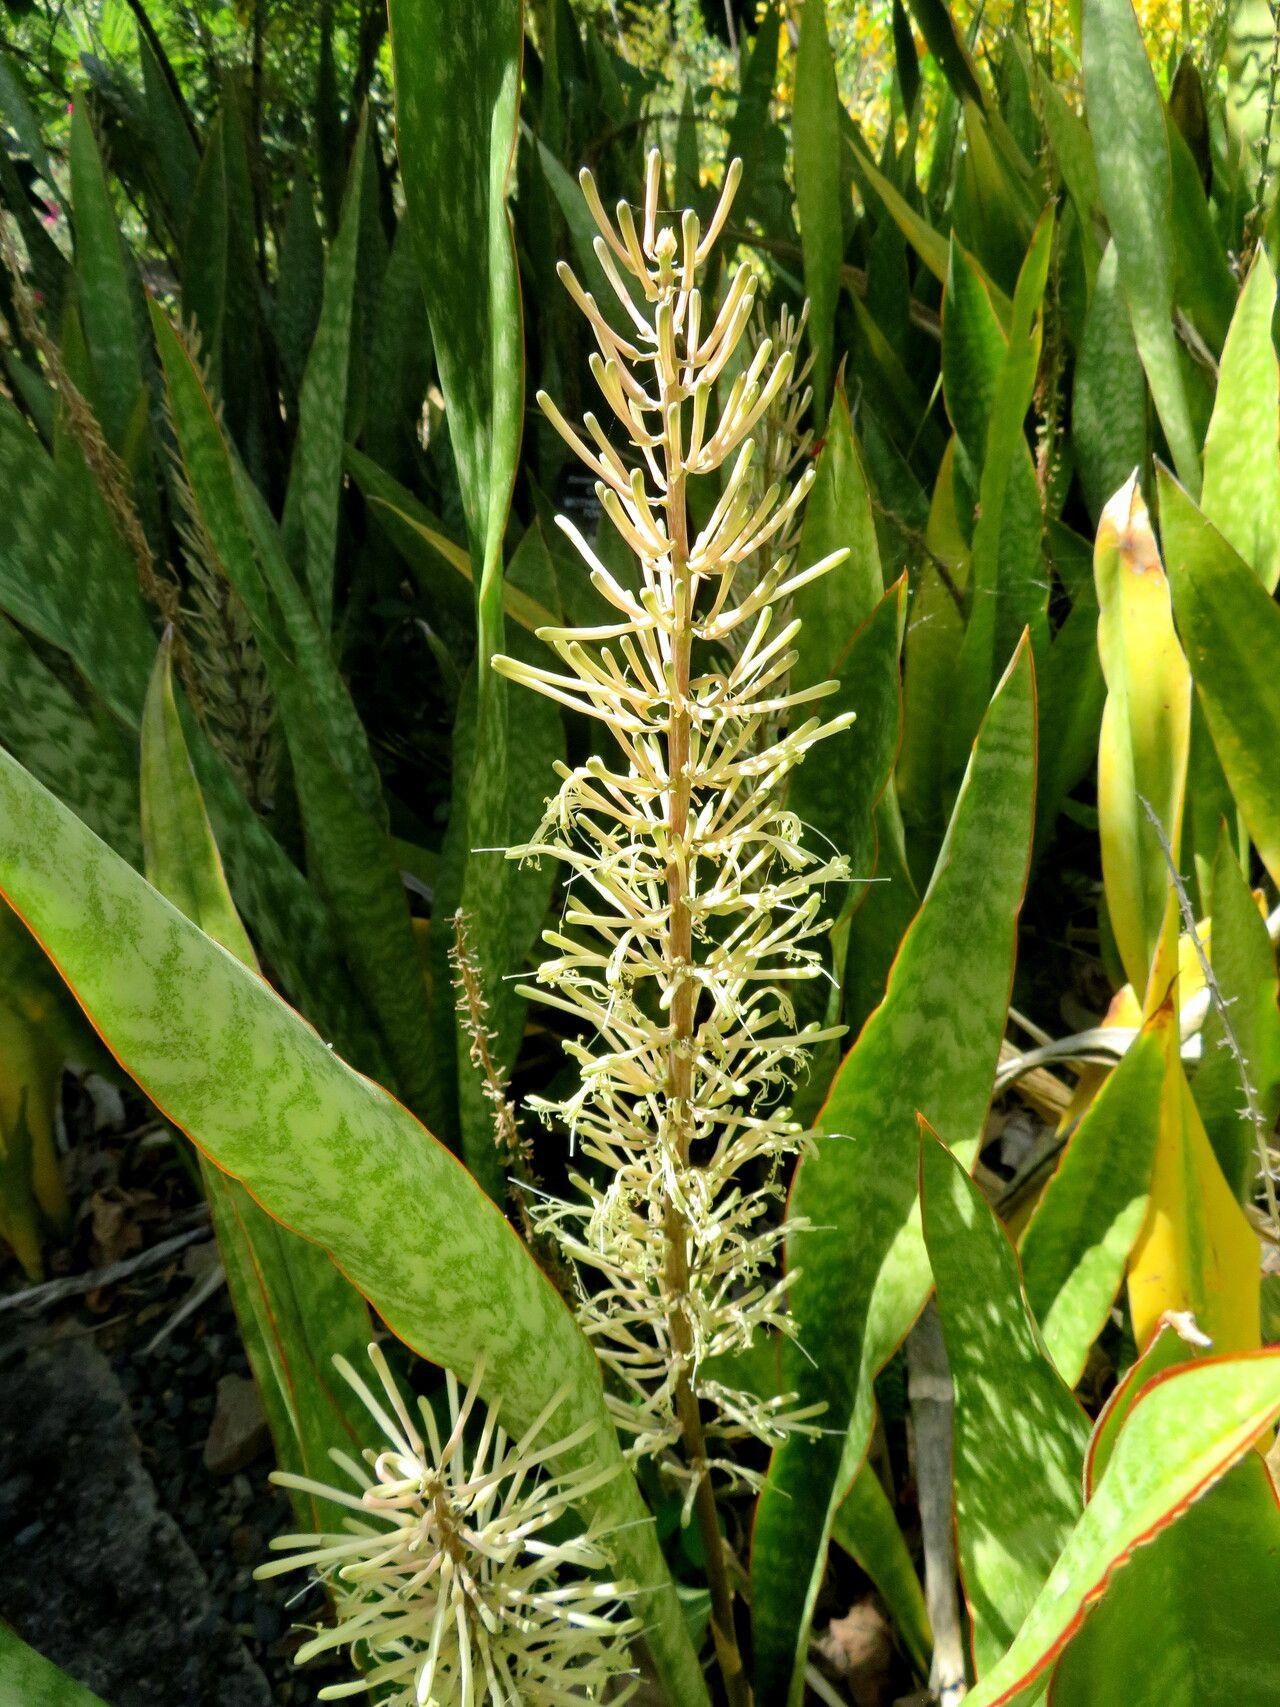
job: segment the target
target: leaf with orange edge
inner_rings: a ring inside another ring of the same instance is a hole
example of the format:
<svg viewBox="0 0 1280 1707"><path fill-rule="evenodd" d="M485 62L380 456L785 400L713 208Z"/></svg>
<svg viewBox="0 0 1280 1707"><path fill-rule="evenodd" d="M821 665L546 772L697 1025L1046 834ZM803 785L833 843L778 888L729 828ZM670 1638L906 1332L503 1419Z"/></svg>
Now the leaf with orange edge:
<svg viewBox="0 0 1280 1707"><path fill-rule="evenodd" d="M966 1697L966 1707L1011 1707L1034 1700L1043 1687L1044 1674L1063 1651L1118 1572L1229 1472L1280 1415L1280 1351L1204 1359L1157 1376L1142 1389L1118 1436L1110 1461L1055 1565L1007 1653ZM1132 1663L1140 1669L1153 1658L1145 1621L1138 1628L1142 1644ZM1245 1696L1239 1707L1254 1707L1262 1698Z"/></svg>
<svg viewBox="0 0 1280 1707"><path fill-rule="evenodd" d="M201 1155L202 1176L235 1311L281 1467L322 1485L329 1480L331 1450L359 1451L367 1418L362 1405L333 1367L335 1356L358 1361L368 1342L370 1324L365 1302L319 1247L272 1219L241 1185ZM141 727L141 812L147 877L192 921L251 970L258 971L256 955L235 908L187 748L172 684L172 634L165 634L146 698ZM342 1528L344 1509L307 1491L292 1494L300 1520L318 1530Z"/></svg>
<svg viewBox="0 0 1280 1707"><path fill-rule="evenodd" d="M820 1583L834 1514L864 1462L875 1416L874 1380L898 1347L929 1296L930 1276L919 1221L917 1111L921 1109L965 1163L976 1154L1007 1012L1018 916L1029 857L1034 795L1034 675L1029 645L1024 639L988 709L927 894L897 953L883 999L839 1069L818 1120L815 1148L797 1167L790 1206L809 1226L796 1228L786 1246L798 1345L783 1350L785 1384L806 1402L828 1402L822 1435L792 1436L775 1452L756 1512L752 1551L753 1621L759 1700L800 1699L809 1624Z"/></svg>
<svg viewBox="0 0 1280 1707"><path fill-rule="evenodd" d="M1264 1463L1254 1450L1178 1519L1133 1555L1065 1651L1053 1678L1050 1700L1057 1707L1257 1707L1274 1700L1274 1667L1271 1651L1280 1615L1280 1509ZM1086 1496L1091 1497L1139 1396L1161 1372L1188 1357L1188 1347L1171 1321L1165 1323L1110 1397L1095 1429L1085 1467Z"/></svg>
<svg viewBox="0 0 1280 1707"><path fill-rule="evenodd" d="M589 1497L619 1578L630 1581L662 1683L672 1698L693 1707L707 1702L706 1687L649 1516L625 1462L605 1406L599 1364L567 1307L499 1210L457 1160L392 1096L347 1066L266 983L202 933L6 754L0 750L0 891L42 944L116 1058L165 1114L226 1172L242 1181L265 1211L325 1250L398 1336L422 1355L468 1378L482 1356L481 1395L517 1437L550 1405L565 1432L585 1431L579 1444L556 1460L561 1471L583 1462L614 1473Z"/></svg>

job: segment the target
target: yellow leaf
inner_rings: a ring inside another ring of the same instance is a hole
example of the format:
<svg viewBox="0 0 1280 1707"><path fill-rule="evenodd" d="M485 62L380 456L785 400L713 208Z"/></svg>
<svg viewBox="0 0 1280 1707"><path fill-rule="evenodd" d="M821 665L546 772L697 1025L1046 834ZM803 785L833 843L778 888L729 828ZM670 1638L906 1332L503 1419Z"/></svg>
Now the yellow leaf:
<svg viewBox="0 0 1280 1707"><path fill-rule="evenodd" d="M1260 1347L1260 1242L1222 1173L1197 1110L1180 1060L1179 1031L1174 1010L1169 1006L1154 1022L1164 1030L1165 1076L1162 1090L1161 1123L1147 1220L1130 1260L1127 1294L1138 1348L1145 1347L1166 1311L1190 1312L1216 1353L1236 1353Z"/></svg>
<svg viewBox="0 0 1280 1707"><path fill-rule="evenodd" d="M1112 927L1126 973L1135 990L1145 991L1163 932L1171 959L1177 921L1171 921L1167 862L1143 803L1148 803L1159 819L1176 861L1179 850L1190 734L1191 676L1173 626L1169 588L1135 475L1108 503L1099 524L1094 561L1099 610L1098 645L1107 690L1099 748L1098 801L1104 887Z"/></svg>

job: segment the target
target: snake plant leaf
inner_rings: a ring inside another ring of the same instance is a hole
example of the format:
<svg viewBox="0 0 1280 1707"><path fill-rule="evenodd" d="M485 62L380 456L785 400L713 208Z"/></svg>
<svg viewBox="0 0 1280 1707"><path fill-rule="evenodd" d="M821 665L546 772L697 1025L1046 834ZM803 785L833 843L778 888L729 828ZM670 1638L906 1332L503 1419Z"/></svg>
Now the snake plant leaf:
<svg viewBox="0 0 1280 1707"><path fill-rule="evenodd" d="M1160 509L1178 625L1216 753L1255 845L1273 881L1280 879L1280 793L1276 792L1273 756L1280 737L1280 611L1260 580L1172 477L1160 470L1158 481Z"/></svg>
<svg viewBox="0 0 1280 1707"><path fill-rule="evenodd" d="M472 580L472 564L468 552L445 533L443 524L412 493L372 459L351 446L346 452L346 465L379 525L385 529L413 574L424 597L435 605L443 599L452 607L450 584L455 576L469 584ZM562 619L508 578L502 586L505 616L533 635L540 626L554 626Z"/></svg>
<svg viewBox="0 0 1280 1707"><path fill-rule="evenodd" d="M1099 521L1105 505L1134 469L1145 466L1149 448L1148 399L1147 385L1120 279L1118 251L1112 240L1103 251L1084 325L1073 385L1072 446L1090 514Z"/></svg>
<svg viewBox="0 0 1280 1707"><path fill-rule="evenodd" d="M840 685L830 702L834 710L855 712L855 724L829 739L826 749L796 771L789 794L790 805L817 840L848 857L856 887L848 902L856 906L866 895L866 882L874 875L877 847L874 810L888 785L901 734L900 649L906 611L907 585L905 575L884 595L832 665L827 677Z"/></svg>
<svg viewBox="0 0 1280 1707"><path fill-rule="evenodd" d="M1066 1650L1055 1674L1053 1700L1075 1707L1155 1707L1162 1701L1182 1707L1229 1707L1233 1703L1265 1703L1271 1690L1266 1638L1280 1612L1280 1574L1274 1563L1280 1543L1280 1506L1259 1453L1250 1452L1174 1523L1136 1551ZM1189 1358L1187 1345L1167 1322L1110 1395L1095 1428L1085 1466L1085 1499L1091 1498L1137 1399L1158 1375ZM1144 1641L1141 1663L1133 1652L1135 1631Z"/></svg>
<svg viewBox="0 0 1280 1707"><path fill-rule="evenodd" d="M826 1433L802 1443L795 1439L776 1450L757 1510L752 1557L754 1622L759 1694L775 1701L800 1688L807 1634L834 1514L865 1458L874 1420L873 1380L902 1340L928 1296L930 1276L916 1209L918 1161L917 1111L922 1111L965 1162L974 1157L1008 1008L1016 920L1024 887L1032 829L1035 751L1033 666L1025 640L1000 685L981 729L929 890L898 951L885 996L839 1070L817 1124L816 1151L799 1163L790 1201L793 1212L813 1225L790 1240L791 1303L803 1352L785 1356L785 1381L807 1401L827 1401Z"/></svg>
<svg viewBox="0 0 1280 1707"><path fill-rule="evenodd" d="M190 491L217 556L249 611L281 716L298 791L312 877L328 903L350 967L392 1061L398 1089L415 1109L440 1110L439 1077L428 1046L426 991L406 897L387 831L386 807L363 727L313 610L286 562L274 524L228 443L193 355L157 306L153 316L179 448Z"/></svg>
<svg viewBox="0 0 1280 1707"><path fill-rule="evenodd" d="M760 18L742 77L737 100L729 127L726 162L738 157L742 162L742 177L735 206L736 223L743 226L754 215L761 214L759 185L763 177L764 152L776 82L783 10L777 0L769 0Z"/></svg>
<svg viewBox="0 0 1280 1707"><path fill-rule="evenodd" d="M850 554L842 565L798 591L792 611L803 625L796 639L797 658L790 677L797 690L827 680L836 672L838 658L857 629L867 620L884 596L884 584L868 481L853 431L847 398L838 388L830 409L823 445L817 460L814 483L807 500L796 561L811 564L842 548Z"/></svg>
<svg viewBox="0 0 1280 1707"><path fill-rule="evenodd" d="M80 99L73 104L69 142L70 176L76 249L75 267L78 305L93 364L93 399L107 442L124 457L144 387L139 344L138 288L115 214L86 102Z"/></svg>
<svg viewBox="0 0 1280 1707"><path fill-rule="evenodd" d="M1265 1707L1274 1695L1274 1663L1268 1645L1280 1617L1280 1511L1266 1466L1257 1452L1250 1452L1171 1526L1135 1552L1066 1649L1053 1676L1053 1707Z"/></svg>
<svg viewBox="0 0 1280 1707"><path fill-rule="evenodd" d="M451 920L458 907L468 912L469 935L474 942L477 923L469 912L465 886L472 853L466 842L465 790L474 771L479 728L474 677L464 682L453 732L453 805L435 883L433 917L443 925L429 936L429 955L436 989L448 989L453 974L448 955L452 940ZM523 762L508 772L506 812L514 843L533 838L545 810L547 779L565 755L564 727L558 708L542 696L522 695L509 701L510 715L521 720L509 733L514 747L517 739ZM506 925L510 972L527 965L544 923L554 881L550 860L540 869L524 870L510 891ZM496 1189L501 1178L488 1099L462 1098L459 1109L463 1158L475 1176ZM555 596L555 575L541 522L534 521L512 555L507 586L538 602ZM502 979L490 999L489 1023L495 1035L494 1054L503 1063L513 1060L523 1031L526 1000L516 992L514 979ZM437 1048L445 1055L455 1047L456 1019L452 1004L439 1003L433 1015ZM539 661L542 643L518 627L508 633L510 653L527 661ZM488 854L490 860L503 861L500 850Z"/></svg>
<svg viewBox="0 0 1280 1707"><path fill-rule="evenodd" d="M1109 1077L1071 1135L1059 1165L1045 1189L1021 1240L1020 1253L1025 1292L1053 1363L1067 1385L1074 1388L1083 1373L1090 1348L1101 1331L1123 1283L1126 1265L1147 1215L1159 1127L1164 1067L1163 1030L1174 1023L1167 1010L1160 1010Z"/></svg>
<svg viewBox="0 0 1280 1707"><path fill-rule="evenodd" d="M201 1170L237 1318L272 1433L279 1464L322 1485L328 1476L331 1450L360 1452L362 1407L334 1368L334 1357L359 1358L368 1340L368 1314L363 1300L320 1248L271 1218L240 1184L201 1155ZM189 756L174 695L171 664L172 636L165 636L144 707L141 744L142 818L148 880L207 935L256 973L256 955L235 908ZM341 1524L342 1509L309 1493L294 1493L300 1520L322 1530Z"/></svg>
<svg viewBox="0 0 1280 1707"><path fill-rule="evenodd" d="M1130 0L1083 0L1083 57L1086 103L1102 199L1117 255L1118 273L1136 343L1179 478L1196 495L1200 485L1199 451L1173 327L1175 261L1172 207L1172 175L1162 102Z"/></svg>
<svg viewBox="0 0 1280 1707"><path fill-rule="evenodd" d="M271 317L275 341L288 379L295 391L300 388L324 301L325 277L325 252L312 184L304 165L299 167L292 186L279 253L277 282Z"/></svg>
<svg viewBox="0 0 1280 1707"><path fill-rule="evenodd" d="M1241 294L1223 347L1215 404L1204 447L1203 514L1259 577L1271 593L1280 578L1280 371L1272 335L1277 293L1275 276L1265 247L1259 246Z"/></svg>
<svg viewBox="0 0 1280 1707"><path fill-rule="evenodd" d="M843 253L843 220L840 162L839 97L834 60L827 32L823 0L806 0L801 13L795 68L795 87L792 125L797 209L804 260L804 283L810 306L809 331L814 353L813 379L815 419L820 422L825 418L833 371L834 322Z"/></svg>
<svg viewBox="0 0 1280 1707"><path fill-rule="evenodd" d="M978 76L974 62L960 35L950 11L943 0L909 0L910 7L927 45L955 96L960 101L970 100L985 110L987 99Z"/></svg>
<svg viewBox="0 0 1280 1707"><path fill-rule="evenodd" d="M1108 693L1103 713L1098 760L1098 802L1104 886L1110 920L1127 978L1137 992L1144 991L1167 915L1169 887L1166 859L1146 808L1156 813L1176 861L1180 842L1190 735L1191 677L1173 623L1169 587L1135 475L1108 503L1098 529L1094 562L1099 611L1098 646Z"/></svg>
<svg viewBox="0 0 1280 1707"><path fill-rule="evenodd" d="M605 1410L599 1366L564 1304L495 1205L451 1155L392 1096L348 1067L267 985L189 922L5 754L0 754L0 889L35 934L118 1060L162 1110L222 1169L244 1183L267 1212L326 1251L400 1338L421 1355L468 1376L479 1352L486 1358L482 1394L508 1429L519 1434L560 1394L565 1426L591 1425L576 1461L617 1470L594 1497L619 1573L637 1586L637 1605L668 1693L693 1707L708 1698L653 1531Z"/></svg>
<svg viewBox="0 0 1280 1707"><path fill-rule="evenodd" d="M165 210L171 228L176 234L181 230L185 213L190 206L199 167L199 155L189 118L140 21L137 31L138 58L142 73L148 146L154 168L160 179Z"/></svg>
<svg viewBox="0 0 1280 1707"><path fill-rule="evenodd" d="M1218 235L1201 176L1186 141L1166 111L1166 126L1172 177L1171 215L1174 263L1174 293L1176 306L1215 359L1221 351L1237 301L1237 282L1228 261L1226 248Z"/></svg>
<svg viewBox="0 0 1280 1707"><path fill-rule="evenodd" d="M321 629L327 633L331 622L343 460L345 447L361 213L370 156L367 113L362 117L354 149L338 232L328 259L321 312L302 378L299 403L299 423L282 525L284 550L308 592Z"/></svg>
<svg viewBox="0 0 1280 1707"><path fill-rule="evenodd" d="M929 272L945 286L949 259L949 242L916 211L888 177L879 171L861 140L846 132L845 139L852 151L858 172L865 178ZM1008 299L993 289L993 300L1003 323L1008 313Z"/></svg>
<svg viewBox="0 0 1280 1707"><path fill-rule="evenodd" d="M1106 693L1097 647L1098 604L1092 579L1092 544L1058 522L1049 523L1045 550L1060 581L1071 590L1071 609L1050 640L1039 682L1040 763L1037 782L1037 856L1047 846L1060 812L1070 794L1094 766Z"/></svg>
<svg viewBox="0 0 1280 1707"><path fill-rule="evenodd" d="M1236 851L1223 825L1213 869L1211 967L1238 1046L1264 1132L1271 1133L1280 1107L1280 1015L1275 951L1256 900L1242 872ZM1259 1173L1258 1137L1238 1062L1226 1042L1221 1008L1213 1003L1202 1027L1202 1057L1191 1087L1211 1145L1230 1187L1243 1205L1250 1201Z"/></svg>
<svg viewBox="0 0 1280 1707"><path fill-rule="evenodd" d="M217 390L222 391L224 338L227 314L230 225L224 133L224 114L220 111L212 121L188 206L181 251L181 298L184 321L196 329L209 378Z"/></svg>
<svg viewBox="0 0 1280 1707"><path fill-rule="evenodd" d="M1027 1614L1081 1511L1080 1478L1090 1429L1084 1415L1046 1353L1022 1287L1017 1258L1005 1232L963 1168L922 1122L921 1178L923 1234L937 1287L938 1305L955 1392L953 1463L960 1571L969 1608L974 1667L979 1678L1000 1658Z"/></svg>
<svg viewBox="0 0 1280 1707"><path fill-rule="evenodd" d="M835 1514L831 1537L865 1571L875 1585L918 1672L927 1676L933 1639L924 1596L917 1570L883 1485L872 1467L866 1464Z"/></svg>
<svg viewBox="0 0 1280 1707"><path fill-rule="evenodd" d="M960 653L949 743L955 775L961 770L968 747L993 688L1024 628L1028 628L1035 658L1042 659L1047 646L1048 582L1042 552L1044 521L1041 494L1025 432L1025 418L1032 399L1041 352L1041 312L1053 237L1053 212L1049 209L1037 228L1018 277L1008 341L996 382L983 450L968 602L968 619Z"/></svg>
<svg viewBox="0 0 1280 1707"><path fill-rule="evenodd" d="M1008 344L980 268L958 242L953 231L942 317L942 373L945 402L964 460L964 475L975 504L977 484L984 462L990 420Z"/></svg>
<svg viewBox="0 0 1280 1707"><path fill-rule="evenodd" d="M75 697L12 623L0 616L0 739L44 785L73 807L91 828L132 864L140 862L136 757L123 730L99 705L85 705Z"/></svg>
<svg viewBox="0 0 1280 1707"><path fill-rule="evenodd" d="M117 537L100 494L71 456L59 466L7 399L0 399L0 487L7 493L9 506L0 540L0 607L32 633L69 653L84 676L125 724L137 724L155 645L137 588L137 565Z"/></svg>
<svg viewBox="0 0 1280 1707"><path fill-rule="evenodd" d="M1114 1575L1132 1569L1147 1545L1219 1482L1280 1414L1280 1352L1261 1352L1248 1356L1204 1359L1158 1376L1144 1386L1118 1436L1112 1457L1044 1586L1007 1653L965 1699L973 1707L1026 1707L1041 1694L1043 1675L1082 1624ZM1152 1641L1146 1616L1140 1625L1144 1638L1138 1670L1150 1662ZM1238 1699L1261 1704L1264 1696L1246 1694ZM1070 1706L1082 1707L1080 1696Z"/></svg>
<svg viewBox="0 0 1280 1707"><path fill-rule="evenodd" d="M27 1707L107 1707L100 1698L24 1642L8 1624L0 1619L0 1698Z"/></svg>
<svg viewBox="0 0 1280 1707"><path fill-rule="evenodd" d="M522 311L512 228L506 202L516 152L523 32L521 0L498 0L478 8L468 0L391 0L389 10L400 164L467 523L476 592L477 725L473 769L465 780L466 848L489 849L508 845L508 687L488 666L503 644L503 540L521 442L524 396ZM473 923L473 940L491 1008L504 1000L503 975L510 961L509 914L515 870L490 853L468 859L461 900ZM459 1097L468 1126L478 1129L487 1106L466 1038L459 1031L456 1058ZM490 1164L485 1177L497 1189L496 1171Z"/></svg>
<svg viewBox="0 0 1280 1707"><path fill-rule="evenodd" d="M1250 1351L1260 1346L1260 1242L1216 1159L1182 1067L1178 1025L1170 1023L1163 1030L1164 1074L1160 1098L1159 1127L1147 1218L1128 1263L1128 1296L1135 1341L1144 1348L1167 1312L1191 1313L1199 1330L1220 1353Z"/></svg>

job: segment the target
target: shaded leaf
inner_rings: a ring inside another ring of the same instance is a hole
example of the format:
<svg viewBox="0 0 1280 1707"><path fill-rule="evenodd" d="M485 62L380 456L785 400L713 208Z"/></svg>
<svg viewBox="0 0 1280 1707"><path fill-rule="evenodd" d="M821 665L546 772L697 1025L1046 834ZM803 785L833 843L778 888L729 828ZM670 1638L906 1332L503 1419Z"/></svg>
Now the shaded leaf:
<svg viewBox="0 0 1280 1707"><path fill-rule="evenodd" d="M225 1171L244 1181L267 1211L326 1250L400 1337L422 1355L468 1375L479 1352L486 1358L482 1394L517 1436L563 1391L559 1415L566 1427L588 1426L588 1436L570 1457L617 1472L594 1496L618 1571L644 1589L637 1603L661 1672L677 1700L704 1703L704 1687L652 1529L605 1411L598 1365L561 1299L495 1206L459 1164L386 1092L351 1070L257 977L205 937L5 755L0 755L0 887L49 954L114 1054L158 1106Z"/></svg>
<svg viewBox="0 0 1280 1707"><path fill-rule="evenodd" d="M1032 825L1034 750L1033 670L1025 644L1001 684L983 726L928 893L896 956L886 995L843 1063L818 1121L817 1151L799 1163L792 1192L791 1211L814 1224L788 1242L792 1308L805 1354L785 1357L785 1380L808 1400L827 1400L826 1433L811 1440L794 1439L776 1451L757 1511L752 1555L754 1624L760 1694L778 1700L799 1686L808 1628L835 1512L864 1460L874 1419L873 1379L902 1340L927 1297L930 1280L916 1205L918 1158L916 1112L922 1110L964 1160L974 1155L1002 1036L1012 970L1014 929L1025 877Z"/></svg>
<svg viewBox="0 0 1280 1707"><path fill-rule="evenodd" d="M1004 1231L959 1162L922 1125L921 1178L923 1235L937 1287L938 1305L955 1392L953 1448L955 1506L961 1575L969 1608L975 1669L979 1678L1001 1656L1035 1600L1081 1509L1080 1479L1089 1430L1084 1415L1050 1361L1023 1293L1017 1258Z"/></svg>

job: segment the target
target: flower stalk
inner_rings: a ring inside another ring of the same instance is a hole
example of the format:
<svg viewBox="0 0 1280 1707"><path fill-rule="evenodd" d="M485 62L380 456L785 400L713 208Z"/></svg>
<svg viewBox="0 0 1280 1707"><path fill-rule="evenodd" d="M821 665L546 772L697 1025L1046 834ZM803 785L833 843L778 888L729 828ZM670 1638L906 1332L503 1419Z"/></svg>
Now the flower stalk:
<svg viewBox="0 0 1280 1707"><path fill-rule="evenodd" d="M735 161L705 234L692 211L673 219L660 211L662 161L650 154L641 225L626 202L607 215L589 171L580 180L598 229L594 254L616 300L608 314L563 263L559 273L598 343L590 367L613 418L608 430L589 412L579 433L544 393L538 399L552 423L596 476L599 505L635 557L632 576L610 573L571 521L560 517L613 621L538 631L563 669L495 657L497 670L606 726L620 757L557 767L562 783L535 838L512 856L557 858L570 872L561 927L543 933L549 951L528 994L570 1016L575 1031L564 1046L580 1067L579 1087L564 1100L530 1102L596 1168L573 1179L580 1201L543 1201L535 1212L577 1270L579 1316L610 1377L610 1406L634 1456L653 1456L682 1482L703 1538L718 1652L729 1700L739 1707L751 1698L734 1632L732 1588L711 1477L754 1488L760 1475L741 1459L743 1438L772 1444L813 1418L787 1395L765 1400L733 1386L708 1366L790 1326L778 1266L786 1163L808 1143L786 1102L811 1048L840 1030L798 1022L790 987L820 975L824 885L849 879L845 861L811 855L784 801L785 780L810 746L852 720L814 714L835 683L790 689L799 622L783 615L794 592L845 559L843 550L805 569L795 566L795 521L814 474L761 484L757 468L780 417L794 429L796 335L743 349L755 302L755 273L740 264L717 313L705 309L698 280L731 208L741 169Z"/></svg>

